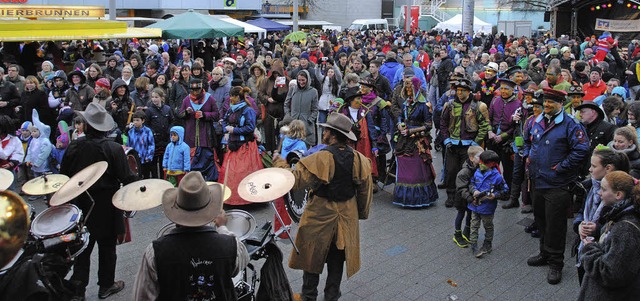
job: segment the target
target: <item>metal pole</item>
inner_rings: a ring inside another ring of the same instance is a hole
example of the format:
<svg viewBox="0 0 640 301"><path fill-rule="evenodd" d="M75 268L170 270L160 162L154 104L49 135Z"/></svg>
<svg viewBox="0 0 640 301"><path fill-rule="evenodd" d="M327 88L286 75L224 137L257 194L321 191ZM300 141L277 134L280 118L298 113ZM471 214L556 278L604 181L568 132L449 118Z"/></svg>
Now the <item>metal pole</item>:
<svg viewBox="0 0 640 301"><path fill-rule="evenodd" d="M109 0L109 19L112 20L116 20L116 0Z"/></svg>
<svg viewBox="0 0 640 301"><path fill-rule="evenodd" d="M293 30L294 32L299 30L298 26L299 12L299 0L293 0L293 13L292 17L293 25Z"/></svg>

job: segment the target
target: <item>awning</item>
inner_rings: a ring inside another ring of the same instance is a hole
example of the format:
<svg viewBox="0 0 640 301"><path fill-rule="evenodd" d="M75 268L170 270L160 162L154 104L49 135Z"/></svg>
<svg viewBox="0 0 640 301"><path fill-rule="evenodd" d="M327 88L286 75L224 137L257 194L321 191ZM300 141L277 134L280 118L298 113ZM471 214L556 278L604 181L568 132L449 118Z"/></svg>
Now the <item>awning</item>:
<svg viewBox="0 0 640 301"><path fill-rule="evenodd" d="M208 15L201 14L190 9L186 12L173 17L145 27L146 28L157 28L161 29L163 38L172 39L190 39L213 38L237 36L244 36L244 28L230 23L217 18L213 18Z"/></svg>
<svg viewBox="0 0 640 301"><path fill-rule="evenodd" d="M262 37L266 36L266 32L268 31L260 27L244 22L234 19L227 15L210 15L211 17L230 23L244 28L244 32L247 33L257 33Z"/></svg>
<svg viewBox="0 0 640 301"><path fill-rule="evenodd" d="M265 29L268 31L276 31L287 30L291 30L291 27L265 18L258 18L260 19L250 20L246 22L248 23Z"/></svg>
<svg viewBox="0 0 640 301"><path fill-rule="evenodd" d="M0 42L42 41L89 39L110 39L133 38L148 38L161 37L162 33L161 29L127 27L125 22L102 20L0 20Z"/></svg>

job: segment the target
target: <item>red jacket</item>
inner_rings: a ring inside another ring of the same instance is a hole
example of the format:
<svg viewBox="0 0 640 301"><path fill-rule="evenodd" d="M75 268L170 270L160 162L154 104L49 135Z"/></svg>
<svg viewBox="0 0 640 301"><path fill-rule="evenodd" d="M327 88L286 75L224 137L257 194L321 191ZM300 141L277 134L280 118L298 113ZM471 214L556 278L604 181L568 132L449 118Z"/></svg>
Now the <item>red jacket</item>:
<svg viewBox="0 0 640 301"><path fill-rule="evenodd" d="M583 90L585 94L583 98L584 101L592 101L597 97L605 93L607 88L606 84L604 81L600 80L594 84L591 84L591 82L587 83L583 85Z"/></svg>

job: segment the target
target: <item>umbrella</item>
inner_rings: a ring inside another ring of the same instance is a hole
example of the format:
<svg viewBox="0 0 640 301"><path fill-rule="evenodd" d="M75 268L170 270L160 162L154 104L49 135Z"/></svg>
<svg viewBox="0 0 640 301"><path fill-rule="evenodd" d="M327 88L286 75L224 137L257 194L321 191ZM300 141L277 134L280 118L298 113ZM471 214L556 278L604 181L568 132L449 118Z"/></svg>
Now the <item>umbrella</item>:
<svg viewBox="0 0 640 301"><path fill-rule="evenodd" d="M162 37L166 39L189 39L212 38L235 36L242 36L244 33L244 28L206 15L195 12L190 9L184 13L148 26L148 28L158 28L162 29Z"/></svg>
<svg viewBox="0 0 640 301"><path fill-rule="evenodd" d="M285 36L284 40L289 40L293 42L297 42L301 40L303 40L307 38L307 33L302 31L294 31L296 32L292 32L286 36Z"/></svg>

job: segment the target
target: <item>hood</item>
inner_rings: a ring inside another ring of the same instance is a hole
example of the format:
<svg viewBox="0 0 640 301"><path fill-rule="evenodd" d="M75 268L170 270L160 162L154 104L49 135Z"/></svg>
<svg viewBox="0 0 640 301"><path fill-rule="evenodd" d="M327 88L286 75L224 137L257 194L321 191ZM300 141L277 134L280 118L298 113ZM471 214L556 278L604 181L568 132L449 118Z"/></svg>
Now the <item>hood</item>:
<svg viewBox="0 0 640 301"><path fill-rule="evenodd" d="M255 68L259 68L261 70L263 75L266 76L267 74L266 68L264 67L262 63L257 63L259 62L252 64L250 68L249 69L250 76L253 76L253 72Z"/></svg>
<svg viewBox="0 0 640 301"><path fill-rule="evenodd" d="M386 61L383 65L387 66L391 68L393 68L400 64L400 63L396 62L398 61L392 60L394 61Z"/></svg>
<svg viewBox="0 0 640 301"><path fill-rule="evenodd" d="M113 96L117 88L124 86L127 87L125 94L126 95L128 96L129 94L128 86L120 77L113 82L111 89L111 92L112 96Z"/></svg>
<svg viewBox="0 0 640 301"><path fill-rule="evenodd" d="M273 75L273 72L278 72L279 76L285 76L285 72L283 67L279 64L277 64L272 66L271 67L270 72L269 75L270 78L272 73Z"/></svg>
<svg viewBox="0 0 640 301"><path fill-rule="evenodd" d="M113 55L109 57L106 62L108 65L109 61L116 61L117 64L118 62L115 55Z"/></svg>
<svg viewBox="0 0 640 301"><path fill-rule="evenodd" d="M612 95L616 94L622 96L624 100L625 99L627 94L626 89L623 87L620 86L613 88L611 94Z"/></svg>
<svg viewBox="0 0 640 301"><path fill-rule="evenodd" d="M170 133L175 132L178 136L179 137L178 144L182 143L184 138L184 128L181 126L173 126L172 128L171 126Z"/></svg>
<svg viewBox="0 0 640 301"><path fill-rule="evenodd" d="M75 71L70 72L67 77L70 79L70 85L74 85L73 84L72 80L71 80L74 75L77 75L81 77L80 85L84 85L86 82L86 77L83 72L79 70L75 70Z"/></svg>
<svg viewBox="0 0 640 301"><path fill-rule="evenodd" d="M116 55L117 54L121 59L122 62L124 59L124 57L121 51L120 50L116 50L115 52L114 50L114 55Z"/></svg>
<svg viewBox="0 0 640 301"><path fill-rule="evenodd" d="M60 78L63 79L66 83L67 79L67 75L63 72L65 71L59 70L54 73L53 79L58 78Z"/></svg>
<svg viewBox="0 0 640 301"><path fill-rule="evenodd" d="M310 89L312 86L313 85L312 80L309 73L306 69L301 69L298 73L298 75L302 75L306 77L307 78L307 82L306 86L302 89L298 84L296 84L298 88L302 90L306 90Z"/></svg>
<svg viewBox="0 0 640 301"><path fill-rule="evenodd" d="M40 137L38 138L45 138L48 140L50 136L51 130L49 126L41 122L39 118L39 115L36 109L33 109L32 116L33 123L35 127L37 127L40 132Z"/></svg>

